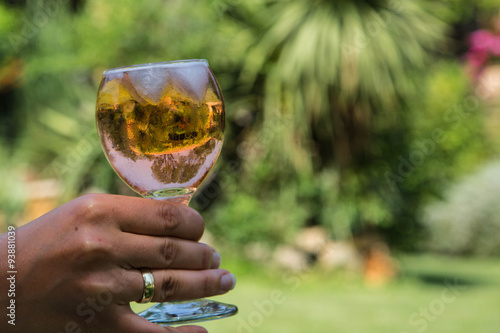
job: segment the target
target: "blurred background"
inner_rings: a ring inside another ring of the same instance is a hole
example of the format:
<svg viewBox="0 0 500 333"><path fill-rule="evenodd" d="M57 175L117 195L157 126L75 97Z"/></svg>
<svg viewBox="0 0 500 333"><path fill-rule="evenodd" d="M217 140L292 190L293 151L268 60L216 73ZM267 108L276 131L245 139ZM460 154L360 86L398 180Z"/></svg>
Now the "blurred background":
<svg viewBox="0 0 500 333"><path fill-rule="evenodd" d="M500 301L500 83L500 0L385 1L381 0L154 0L146 1L118 0L5 0L0 2L0 231L5 231L8 225L21 226L83 193L100 192L134 195L116 176L104 157L98 141L94 118L96 94L103 69L139 63L196 58L207 58L220 84L226 101L227 131L222 155L210 176L191 203L207 220L205 240L223 253L223 267L235 272L239 282L235 291L219 299L238 304L241 312L235 317L204 325L213 331L246 333L253 332L498 332Z"/></svg>

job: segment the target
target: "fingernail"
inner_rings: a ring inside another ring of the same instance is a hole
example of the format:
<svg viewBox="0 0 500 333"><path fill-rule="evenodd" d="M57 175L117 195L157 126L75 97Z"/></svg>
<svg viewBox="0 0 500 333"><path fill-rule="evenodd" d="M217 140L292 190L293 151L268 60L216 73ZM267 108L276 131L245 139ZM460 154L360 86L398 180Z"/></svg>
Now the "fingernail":
<svg viewBox="0 0 500 333"><path fill-rule="evenodd" d="M219 253L215 251L214 250L212 259L211 268L214 269L219 268L221 263L221 257Z"/></svg>
<svg viewBox="0 0 500 333"><path fill-rule="evenodd" d="M227 273L221 277L221 290L224 291L228 291L234 289L236 283L236 279L235 276L231 273Z"/></svg>

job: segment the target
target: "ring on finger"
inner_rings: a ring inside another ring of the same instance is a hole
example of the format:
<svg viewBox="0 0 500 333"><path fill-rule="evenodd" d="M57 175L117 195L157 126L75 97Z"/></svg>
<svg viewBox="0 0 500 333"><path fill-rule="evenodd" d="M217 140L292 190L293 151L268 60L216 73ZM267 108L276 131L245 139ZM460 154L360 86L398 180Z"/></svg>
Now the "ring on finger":
<svg viewBox="0 0 500 333"><path fill-rule="evenodd" d="M143 294L141 300L137 303L149 303L153 299L154 293L154 286L155 288L153 275L150 269L143 268L140 271L143 278L144 284Z"/></svg>

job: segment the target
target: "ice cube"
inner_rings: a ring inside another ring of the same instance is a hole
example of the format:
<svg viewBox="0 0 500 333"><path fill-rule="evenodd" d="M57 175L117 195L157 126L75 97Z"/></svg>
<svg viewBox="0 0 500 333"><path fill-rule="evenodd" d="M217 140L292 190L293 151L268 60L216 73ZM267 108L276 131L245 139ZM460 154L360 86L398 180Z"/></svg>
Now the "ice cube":
<svg viewBox="0 0 500 333"><path fill-rule="evenodd" d="M106 80L100 90L98 97L98 104L112 106L122 104L132 100L134 100L134 98L128 89L122 84L123 80L122 76L115 76L110 80Z"/></svg>
<svg viewBox="0 0 500 333"><path fill-rule="evenodd" d="M208 67L205 63L201 62L199 63L180 63L170 69L170 75L169 80L173 85L179 86L185 90L195 99L199 102L203 101L205 95L208 88L209 78L209 71Z"/></svg>
<svg viewBox="0 0 500 333"><path fill-rule="evenodd" d="M143 98L138 92L131 81L131 79L128 73L124 73L122 76L121 83L123 86L129 93L134 101L138 102L141 105L146 105L151 103Z"/></svg>
<svg viewBox="0 0 500 333"><path fill-rule="evenodd" d="M139 95L149 103L155 105L160 102L167 85L169 74L169 72L167 68L153 66L139 69L133 69L128 72L128 75L135 89Z"/></svg>

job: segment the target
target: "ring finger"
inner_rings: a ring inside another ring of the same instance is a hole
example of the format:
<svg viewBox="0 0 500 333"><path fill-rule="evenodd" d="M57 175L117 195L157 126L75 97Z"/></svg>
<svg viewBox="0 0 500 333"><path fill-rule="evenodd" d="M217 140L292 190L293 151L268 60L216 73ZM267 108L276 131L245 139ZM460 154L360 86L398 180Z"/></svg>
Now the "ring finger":
<svg viewBox="0 0 500 333"><path fill-rule="evenodd" d="M220 269L212 269L210 270L191 271L187 270L152 270L154 281L154 292L152 302L159 302L195 299L223 294L234 288L236 281L234 275L226 270ZM121 297L123 302L136 301L141 301L144 290L144 281L140 270L130 269L125 273L128 281L133 281L131 287L122 290Z"/></svg>

